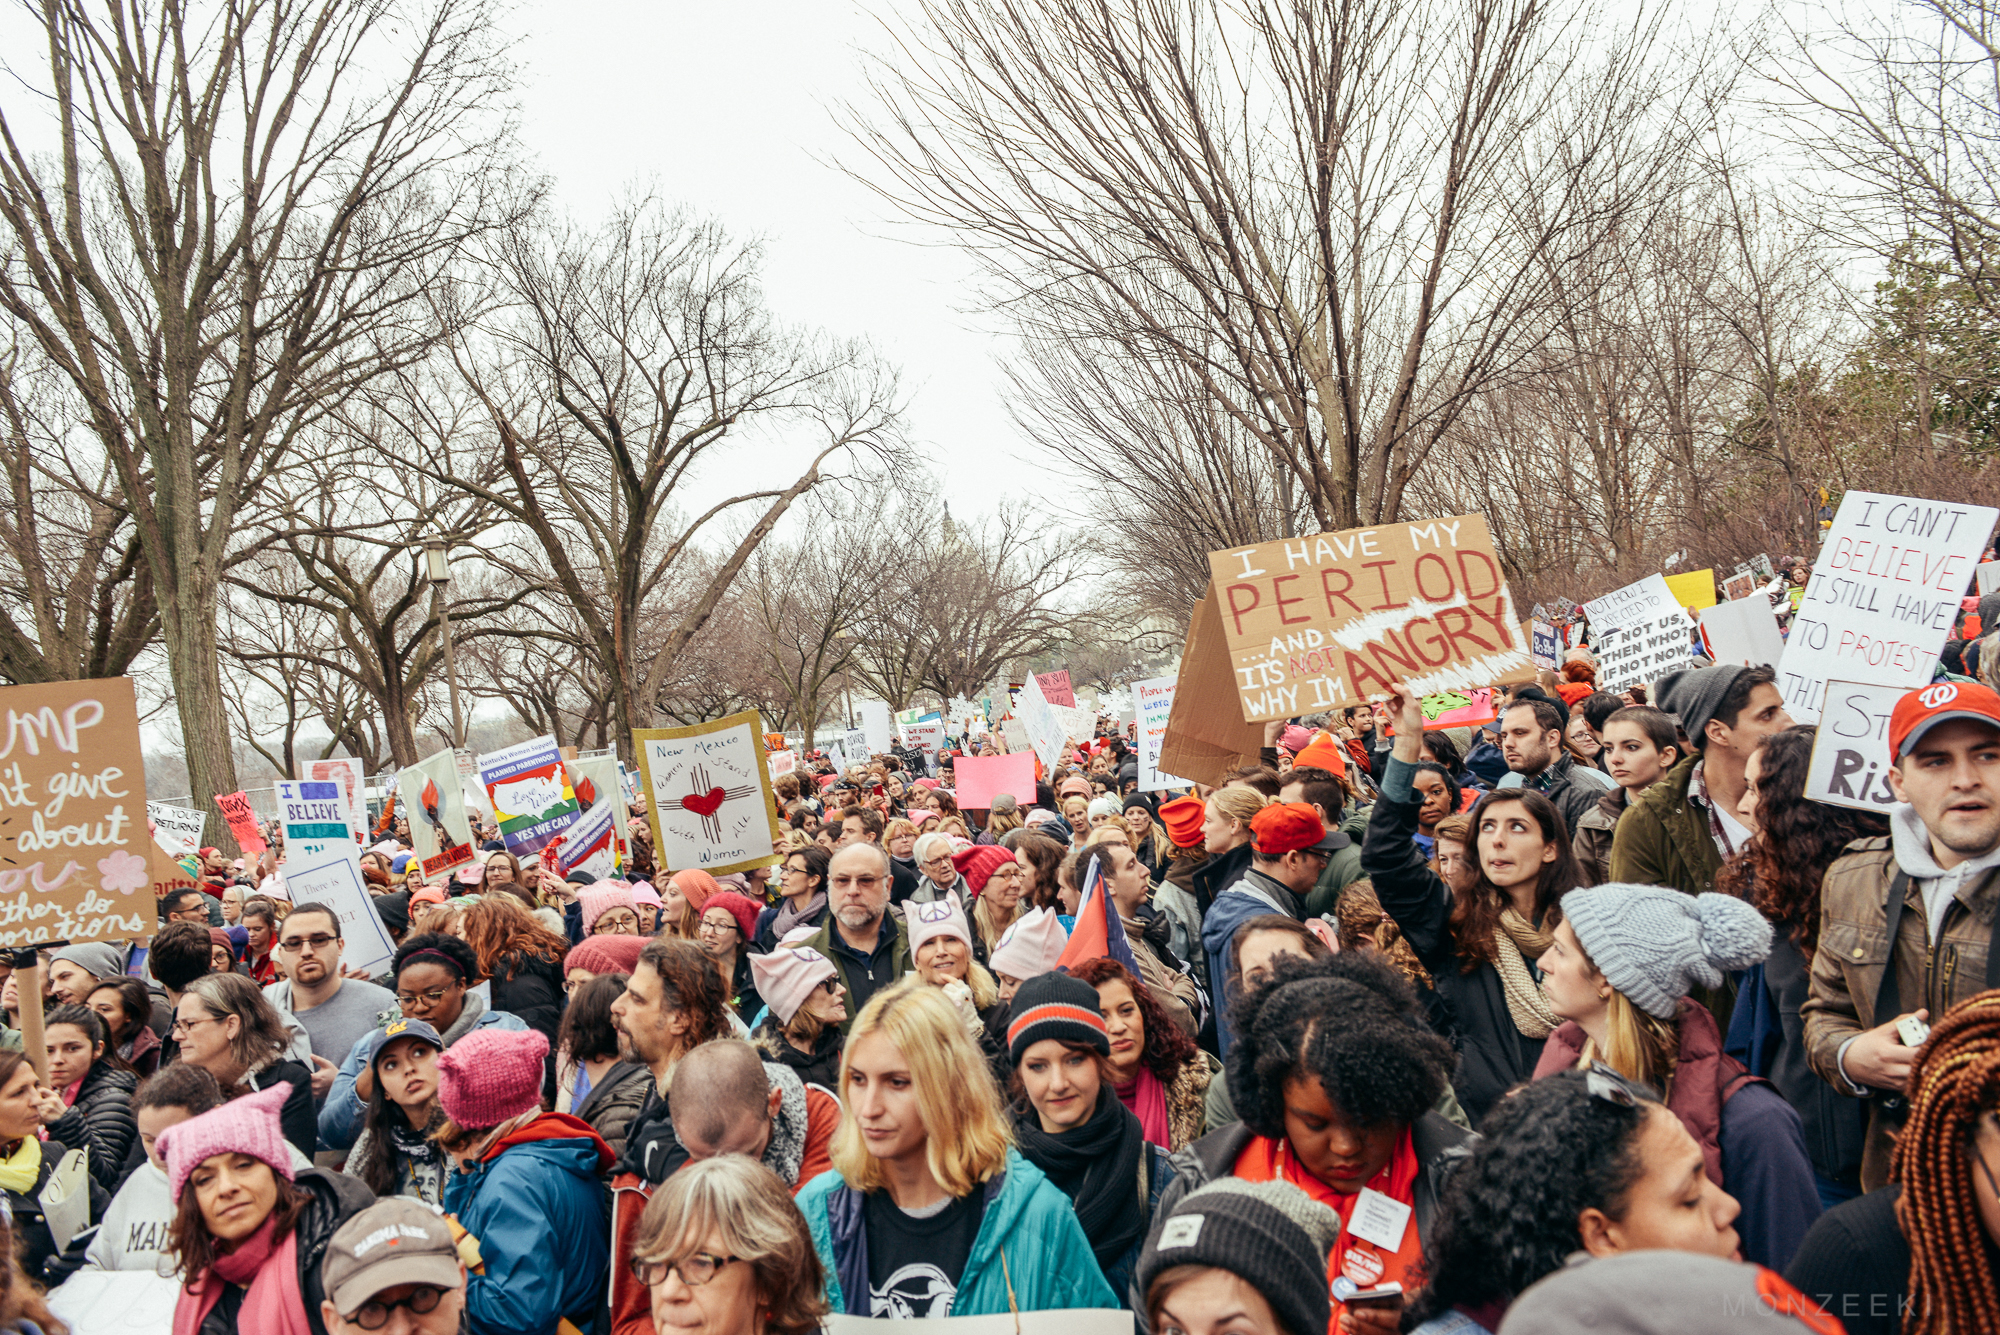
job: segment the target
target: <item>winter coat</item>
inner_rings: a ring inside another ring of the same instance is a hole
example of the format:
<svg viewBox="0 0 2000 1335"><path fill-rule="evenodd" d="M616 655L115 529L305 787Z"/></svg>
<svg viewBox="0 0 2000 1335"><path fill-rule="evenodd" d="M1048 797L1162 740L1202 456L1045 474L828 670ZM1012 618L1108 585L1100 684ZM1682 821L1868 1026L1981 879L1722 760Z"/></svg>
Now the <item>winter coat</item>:
<svg viewBox="0 0 2000 1335"><path fill-rule="evenodd" d="M281 1126L285 1139L310 1160L318 1151L317 1123L312 1093L310 1068L300 1061L284 1059L245 1076L243 1083L251 1092L267 1089L282 1081L291 1085L291 1090L280 1111Z"/></svg>
<svg viewBox="0 0 2000 1335"><path fill-rule="evenodd" d="M1962 884L1946 906L1935 946L1931 945L1921 881L1910 879L1894 942L1887 937L1887 899L1899 866L1890 838L1857 839L1829 868L1822 882L1820 935L1810 974L1810 994L1801 1009L1808 1062L1816 1073L1842 1095L1857 1092L1838 1069L1839 1050L1849 1039L1894 1017L1874 1011L1883 979L1893 960L1900 1014L1928 1008L1933 1023L1953 1006L1984 989L1994 916L2000 909L2000 868L1990 868ZM1869 1125L1863 1154L1862 1183L1865 1190L1878 1190L1887 1180L1888 1155L1897 1112L1880 1097L1869 1099Z"/></svg>
<svg viewBox="0 0 2000 1335"><path fill-rule="evenodd" d="M1015 1311L1045 1311L1072 1308L1115 1308L1121 1304L1092 1260L1091 1249L1068 1198L1031 1162L1009 1147L1003 1168L975 1189L985 1193L984 1212L952 1304L951 1316L995 1315ZM832 1311L869 1317L868 1241L864 1224L864 1193L848 1186L838 1172L830 1170L810 1183L797 1197L826 1274L826 1296Z"/></svg>
<svg viewBox="0 0 2000 1335"><path fill-rule="evenodd" d="M753 1036L753 1041L768 1061L779 1063L794 1071L803 1083L818 1086L837 1094L843 1041L839 1027L833 1026L824 1027L812 1053L800 1052L783 1034L774 1017L768 1014Z"/></svg>
<svg viewBox="0 0 2000 1335"><path fill-rule="evenodd" d="M1573 837L1583 815L1595 807L1601 795L1612 786L1607 774L1577 762L1565 752L1542 775L1531 781L1511 772L1496 785L1495 792L1524 789L1542 792L1563 816L1569 834Z"/></svg>
<svg viewBox="0 0 2000 1335"><path fill-rule="evenodd" d="M1252 858L1252 846L1247 842L1220 855L1211 855L1196 867L1189 878L1189 885L1205 925L1208 912L1216 897L1233 885L1250 869ZM1216 979L1211 975L1211 986L1215 985Z"/></svg>
<svg viewBox="0 0 2000 1335"><path fill-rule="evenodd" d="M371 1036L363 1035L340 1065L334 1082L318 1115L319 1143L328 1150L350 1150L365 1121L365 1104L354 1091L355 1080L366 1061L366 1050ZM491 1027L512 1031L526 1030L529 1026L512 1013L487 1008L476 994L468 993L461 1015L441 1036L448 1047L466 1034L478 1029ZM394 1018L394 1012L385 1012L383 1023Z"/></svg>
<svg viewBox="0 0 2000 1335"><path fill-rule="evenodd" d="M69 1146L88 1149L91 1177L108 1192L115 1190L125 1160L137 1138L136 1122L130 1100L138 1079L132 1072L113 1069L100 1060L92 1065L81 1082L75 1101L61 1117L46 1126L46 1136Z"/></svg>
<svg viewBox="0 0 2000 1335"><path fill-rule="evenodd" d="M293 1184L308 1197L294 1224L297 1275L306 1321L313 1335L327 1335L320 1306L325 1298L322 1270L327 1245L343 1223L372 1204L375 1198L362 1183L351 1177L327 1170L309 1169L298 1172ZM210 1310L199 1327L200 1335L235 1335L238 1326L230 1306L220 1303ZM180 1302L194 1300L194 1291L182 1289Z"/></svg>
<svg viewBox="0 0 2000 1335"><path fill-rule="evenodd" d="M1314 887L1304 898L1304 917L1317 917L1334 912L1339 893L1363 875L1361 863L1361 846L1372 805L1360 808L1342 820L1337 830L1349 840L1347 845L1332 854Z"/></svg>
<svg viewBox="0 0 2000 1335"><path fill-rule="evenodd" d="M523 960L502 960L499 966L505 973L493 976L490 993L492 1010L513 1015L548 1038L552 1053L558 1046L558 1034L565 1002L565 975L561 961L528 958Z"/></svg>
<svg viewBox="0 0 2000 1335"><path fill-rule="evenodd" d="M1902 1335L1911 1271L1911 1250L1897 1215L1900 1183L1847 1200L1822 1215L1812 1227L1785 1272L1785 1278L1843 1323L1847 1335Z"/></svg>
<svg viewBox="0 0 2000 1335"><path fill-rule="evenodd" d="M1578 820L1572 842L1572 849L1585 887L1601 885L1609 879L1611 846L1616 828L1627 807L1629 795L1622 787L1606 791L1594 806Z"/></svg>
<svg viewBox="0 0 2000 1335"><path fill-rule="evenodd" d="M1392 761L1363 843L1363 863L1385 912L1392 917L1415 955L1430 973L1453 1018L1453 1039L1461 1055L1453 1087L1475 1126L1505 1090L1530 1077L1540 1056L1544 1040L1523 1035L1513 1021L1498 972L1490 962L1479 959L1467 973L1448 925L1453 900L1449 889L1431 869L1413 839L1420 803L1411 799L1408 765Z"/></svg>
<svg viewBox="0 0 2000 1335"><path fill-rule="evenodd" d="M1254 917L1278 913L1298 920L1302 915L1302 900L1289 888L1253 868L1216 896L1202 919L1202 941L1211 987L1216 1000L1216 1024L1218 1047L1226 1058L1231 1036L1228 1024L1231 947L1239 927Z"/></svg>
<svg viewBox="0 0 2000 1335"><path fill-rule="evenodd" d="M484 1273L470 1276L466 1292L465 1329L473 1335L551 1335L565 1317L584 1331L594 1330L608 1265L608 1198L602 1177L614 1160L607 1144L587 1124L568 1114L545 1113L499 1139L477 1164L453 1176L447 1187L445 1207L478 1242Z"/></svg>
<svg viewBox="0 0 2000 1335"><path fill-rule="evenodd" d="M1665 1101L1701 1147L1710 1179L1737 1199L1743 1210L1736 1221L1745 1260L1783 1271L1821 1209L1798 1115L1768 1083L1754 1076L1722 1050L1722 1037L1708 1010L1684 997L1677 1015L1678 1055ZM1587 1038L1576 1022L1565 1022L1549 1036L1534 1078L1576 1068Z"/></svg>
<svg viewBox="0 0 2000 1335"><path fill-rule="evenodd" d="M1867 1105L1824 1080L1811 1067L1801 1011L1811 989L1811 961L1792 940L1788 931L1781 929L1774 934L1772 950L1763 967L1762 978L1782 1035L1766 1075L1801 1118L1806 1147L1816 1174L1857 1191L1867 1132Z"/></svg>
<svg viewBox="0 0 2000 1335"><path fill-rule="evenodd" d="M12 1217L13 1239L16 1254L28 1278L53 1288L82 1264L89 1240L78 1234L67 1252L59 1254L47 1225L40 1197L51 1174L71 1148L54 1138L42 1142L40 1164L34 1187L26 1193L5 1191ZM102 1219L109 1202L109 1195L92 1175L89 1179L89 1206L85 1230L95 1227Z"/></svg>
<svg viewBox="0 0 2000 1335"><path fill-rule="evenodd" d="M129 1063L140 1078L146 1078L156 1073L160 1064L162 1052L162 1038L147 1024L142 1024L135 1035L127 1043L119 1045L120 1055Z"/></svg>
<svg viewBox="0 0 2000 1335"><path fill-rule="evenodd" d="M582 1101L571 1110L574 1116L590 1125L609 1145L615 1157L623 1154L627 1133L648 1096L652 1083L650 1072L643 1063L621 1060L608 1069L601 1080L592 1084Z"/></svg>
<svg viewBox="0 0 2000 1335"><path fill-rule="evenodd" d="M1697 752L1686 758L1632 802L1617 823L1610 850L1607 881L1667 886L1692 894L1711 892L1723 860L1708 827L1708 812L1689 797L1692 775L1702 756Z"/></svg>
<svg viewBox="0 0 2000 1335"><path fill-rule="evenodd" d="M1470 1154L1479 1137L1433 1112L1426 1112L1410 1126L1413 1148L1420 1165L1413 1191L1413 1206L1420 1241L1428 1250L1442 1195L1456 1165ZM1158 1214L1169 1213L1189 1193L1209 1183L1234 1175L1235 1165L1257 1135L1244 1122L1235 1121L1212 1132L1170 1157L1175 1176L1158 1201ZM1130 1303L1141 1331L1146 1328L1144 1296L1133 1289Z"/></svg>

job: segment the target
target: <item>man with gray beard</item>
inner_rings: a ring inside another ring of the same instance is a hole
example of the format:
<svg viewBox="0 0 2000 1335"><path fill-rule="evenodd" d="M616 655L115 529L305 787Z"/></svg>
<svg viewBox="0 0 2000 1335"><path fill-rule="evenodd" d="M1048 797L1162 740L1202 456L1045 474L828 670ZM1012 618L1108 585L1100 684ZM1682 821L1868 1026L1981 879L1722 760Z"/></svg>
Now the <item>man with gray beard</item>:
<svg viewBox="0 0 2000 1335"><path fill-rule="evenodd" d="M843 1035L874 993L899 979L910 967L910 954L903 922L888 912L892 877L890 855L878 844L861 840L840 847L828 864L827 888L829 913L819 932L805 943L832 961L846 990L848 1018L841 1026Z"/></svg>

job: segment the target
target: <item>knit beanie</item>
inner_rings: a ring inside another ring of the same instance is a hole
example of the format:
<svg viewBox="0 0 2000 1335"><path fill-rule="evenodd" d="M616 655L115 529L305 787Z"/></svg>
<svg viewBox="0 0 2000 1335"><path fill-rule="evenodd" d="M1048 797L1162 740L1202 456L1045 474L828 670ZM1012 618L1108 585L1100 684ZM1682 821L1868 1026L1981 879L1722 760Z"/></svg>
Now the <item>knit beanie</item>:
<svg viewBox="0 0 2000 1335"><path fill-rule="evenodd" d="M980 845L952 854L953 864L966 881L974 896L981 894L994 871L1004 865L1015 861L1014 852L996 845Z"/></svg>
<svg viewBox="0 0 2000 1335"><path fill-rule="evenodd" d="M1745 1331L1769 1335L1813 1335L1840 1328L1815 1301L1775 1272L1760 1266L1678 1251L1647 1250L1573 1262L1532 1284L1512 1303L1499 1327L1499 1335L1741 1335Z"/></svg>
<svg viewBox="0 0 2000 1335"><path fill-rule="evenodd" d="M702 908L703 913L719 908L726 910L735 919L745 943L752 939L762 907L743 894L730 890L721 890L707 899Z"/></svg>
<svg viewBox="0 0 2000 1335"><path fill-rule="evenodd" d="M909 955L913 962L921 945L938 936L955 936L970 946L973 940L969 923L955 896L948 896L944 899L925 903L906 903L905 910Z"/></svg>
<svg viewBox="0 0 2000 1335"><path fill-rule="evenodd" d="M1294 755L1294 768L1319 768L1333 773L1337 776L1346 774L1345 748L1329 734L1321 732L1314 736L1310 743Z"/></svg>
<svg viewBox="0 0 2000 1335"><path fill-rule="evenodd" d="M806 946L797 946L749 956L755 989L768 1006L779 1025L788 1024L815 988L838 974L834 964L818 951Z"/></svg>
<svg viewBox="0 0 2000 1335"><path fill-rule="evenodd" d="M74 963L97 979L111 979L119 977L124 971L123 952L119 947L105 943L86 943L62 947L53 953L50 962L63 961Z"/></svg>
<svg viewBox="0 0 2000 1335"><path fill-rule="evenodd" d="M1201 846L1205 816L1205 806L1201 799L1193 796L1186 796L1164 803L1159 810L1159 818L1166 827L1174 845L1179 849Z"/></svg>
<svg viewBox="0 0 2000 1335"><path fill-rule="evenodd" d="M649 882L633 882L630 888L636 904L643 906L650 906L657 910L664 907L662 898Z"/></svg>
<svg viewBox="0 0 2000 1335"><path fill-rule="evenodd" d="M1341 1225L1335 1212L1284 1181L1255 1182L1225 1177L1189 1192L1154 1227L1138 1259L1134 1291L1143 1301L1155 1278L1166 1269L1184 1265L1212 1266L1239 1276L1266 1299L1287 1335L1319 1335L1328 1328L1331 1315L1326 1259Z"/></svg>
<svg viewBox="0 0 2000 1335"><path fill-rule="evenodd" d="M1121 804L1115 799L1108 797L1098 797L1091 800L1087 808L1087 818L1094 819L1102 816L1117 817L1122 814Z"/></svg>
<svg viewBox="0 0 2000 1335"><path fill-rule="evenodd" d="M991 955L989 966L994 973L1024 981L1052 971L1060 960L1068 938L1059 920L1056 909L1051 907L1030 910L1005 929Z"/></svg>
<svg viewBox="0 0 2000 1335"><path fill-rule="evenodd" d="M1277 745L1295 756L1311 743L1315 735L1314 731L1299 724L1288 724L1282 731Z"/></svg>
<svg viewBox="0 0 2000 1335"><path fill-rule="evenodd" d="M1697 747L1701 746L1706 723L1714 716L1724 696L1737 677L1748 669L1741 665L1720 665L1702 668L1689 668L1665 674L1656 681L1654 698L1659 708L1677 718L1684 732Z"/></svg>
<svg viewBox="0 0 2000 1335"><path fill-rule="evenodd" d="M1150 794L1135 791L1125 796L1122 803L1122 811L1128 812L1136 808L1143 809L1149 817L1156 817L1156 804Z"/></svg>
<svg viewBox="0 0 2000 1335"><path fill-rule="evenodd" d="M540 1106L544 1062L550 1048L547 1038L535 1029L505 1030L490 1026L472 1030L437 1057L439 1105L457 1126L471 1130L489 1129Z"/></svg>
<svg viewBox="0 0 2000 1335"><path fill-rule="evenodd" d="M670 879L681 895L698 912L703 908L708 898L719 891L721 887L711 875L696 868L670 873Z"/></svg>
<svg viewBox="0 0 2000 1335"><path fill-rule="evenodd" d="M1107 1057L1111 1049L1096 987L1067 974L1047 972L1024 981L1012 1000L1007 1035L1010 1064L1018 1066L1026 1050L1037 1042L1049 1039L1086 1044Z"/></svg>
<svg viewBox="0 0 2000 1335"><path fill-rule="evenodd" d="M638 957L651 938L632 935L617 934L587 937L568 952L563 961L564 974L580 968L600 976L607 974L629 975L635 970Z"/></svg>
<svg viewBox="0 0 2000 1335"><path fill-rule="evenodd" d="M593 931L598 920L607 913L618 908L628 909L637 917L637 903L629 887L616 882L598 882L578 890L577 898L580 908L583 930L587 936Z"/></svg>
<svg viewBox="0 0 2000 1335"><path fill-rule="evenodd" d="M1693 896L1665 887L1607 882L1593 888L1574 890L1562 898L1562 910L1584 951L1605 979L1631 1002L1658 1019L1673 1020L1679 999L1695 987L1720 988L1727 972L1741 970L1765 960L1771 948L1772 928L1753 906L1728 894L1708 893Z"/></svg>
<svg viewBox="0 0 2000 1335"><path fill-rule="evenodd" d="M261 1091L242 1096L161 1132L157 1145L167 1163L171 1200L178 1201L189 1176L202 1162L218 1154L245 1153L269 1165L275 1173L289 1181L294 1179L291 1148L283 1135L280 1112L295 1086L282 1080Z"/></svg>

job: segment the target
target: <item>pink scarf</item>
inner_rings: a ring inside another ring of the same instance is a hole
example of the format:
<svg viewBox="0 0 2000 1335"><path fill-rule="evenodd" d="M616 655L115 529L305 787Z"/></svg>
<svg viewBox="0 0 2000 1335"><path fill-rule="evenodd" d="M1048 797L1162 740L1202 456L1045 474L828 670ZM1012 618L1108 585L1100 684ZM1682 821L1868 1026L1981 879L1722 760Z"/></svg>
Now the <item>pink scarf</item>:
<svg viewBox="0 0 2000 1335"><path fill-rule="evenodd" d="M172 1335L197 1335L203 1320L221 1298L225 1283L247 1287L237 1327L263 1335L311 1335L297 1273L296 1230L289 1232L282 1243L272 1244L273 1222L268 1218L259 1230L226 1255L219 1257L207 1272L180 1292L173 1319Z"/></svg>
<svg viewBox="0 0 2000 1335"><path fill-rule="evenodd" d="M1163 1148L1171 1149L1169 1125L1163 1084L1143 1065L1136 1079L1127 1085L1115 1088L1120 1100L1140 1120L1145 1140Z"/></svg>

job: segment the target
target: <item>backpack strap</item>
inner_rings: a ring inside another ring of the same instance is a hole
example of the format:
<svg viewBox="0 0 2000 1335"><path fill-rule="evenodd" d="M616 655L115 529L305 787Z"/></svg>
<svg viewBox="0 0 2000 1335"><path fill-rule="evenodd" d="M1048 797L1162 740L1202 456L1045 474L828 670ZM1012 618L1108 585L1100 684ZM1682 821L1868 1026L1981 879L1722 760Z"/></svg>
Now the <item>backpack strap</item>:
<svg viewBox="0 0 2000 1335"><path fill-rule="evenodd" d="M1895 952L1901 918L1904 913L1910 876L1899 867L1891 882L1885 912L1885 928L1888 944L1888 959L1877 993L1873 1015L1874 1023L1879 1025L1902 1013L1896 969ZM1996 956L2000 956L2000 951L1989 951L1987 978L1990 987L1993 980Z"/></svg>

